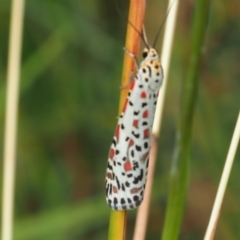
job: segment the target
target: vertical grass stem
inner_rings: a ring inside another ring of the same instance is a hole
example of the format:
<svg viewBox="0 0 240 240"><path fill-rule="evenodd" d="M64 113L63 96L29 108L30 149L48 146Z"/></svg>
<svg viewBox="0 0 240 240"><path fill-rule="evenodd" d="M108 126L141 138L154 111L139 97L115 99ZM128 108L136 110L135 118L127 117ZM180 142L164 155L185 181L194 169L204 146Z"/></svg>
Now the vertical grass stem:
<svg viewBox="0 0 240 240"><path fill-rule="evenodd" d="M23 22L24 4L24 0L13 0L12 3L10 27L9 50L8 60L7 79L7 89L6 110L4 144L3 169L3 183L2 216L2 240L11 240L12 238L13 221L14 203L14 186L15 176L16 154L16 139L18 104L18 100L20 68L21 48L22 32Z"/></svg>

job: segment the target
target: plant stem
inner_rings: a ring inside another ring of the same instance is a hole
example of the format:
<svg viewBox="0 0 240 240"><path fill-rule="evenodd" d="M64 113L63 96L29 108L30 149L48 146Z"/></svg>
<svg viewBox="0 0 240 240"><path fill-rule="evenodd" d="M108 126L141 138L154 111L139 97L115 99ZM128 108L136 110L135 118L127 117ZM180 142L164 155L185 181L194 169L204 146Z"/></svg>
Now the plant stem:
<svg viewBox="0 0 240 240"><path fill-rule="evenodd" d="M127 213L126 211L116 211L112 210L111 212L110 219L108 239L111 240L124 240L126 231ZM145 0L130 0L129 17L129 22L137 29L141 32L142 30L144 16L145 10ZM128 24L126 41L125 48L136 56L138 55L138 53L140 42L140 36L138 32L129 24ZM123 66L122 79L122 86L127 86L129 82L130 78L131 72L135 70L133 60L129 55L130 54L125 53ZM121 112L128 93L128 88L124 87L121 92L119 108L119 112Z"/></svg>
<svg viewBox="0 0 240 240"><path fill-rule="evenodd" d="M12 0L11 19L9 46L8 64L7 75L7 89L6 112L5 129L4 140L3 173L3 184L2 217L2 240L11 240L12 236L14 205L14 194L15 178L16 156L16 146L17 124L19 86L21 54L22 30L23 25L24 5L24 0Z"/></svg>
<svg viewBox="0 0 240 240"><path fill-rule="evenodd" d="M189 162L191 146L193 120L195 109L195 102L196 104L201 59L206 30L210 0L197 0L192 29L190 51L190 57L186 80L183 83L180 115L175 147L170 175L170 188L168 198L168 202L162 238L164 240L173 240L178 239L181 223L186 195L187 190L189 166Z"/></svg>

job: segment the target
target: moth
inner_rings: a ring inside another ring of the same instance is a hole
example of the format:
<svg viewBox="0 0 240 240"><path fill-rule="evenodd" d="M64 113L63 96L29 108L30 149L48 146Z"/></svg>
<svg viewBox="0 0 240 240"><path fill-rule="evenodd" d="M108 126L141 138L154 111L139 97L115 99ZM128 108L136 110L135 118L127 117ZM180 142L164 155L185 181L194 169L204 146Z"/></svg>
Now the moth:
<svg viewBox="0 0 240 240"><path fill-rule="evenodd" d="M151 144L151 135L153 122L157 101L158 93L163 81L163 69L159 58L159 54L157 50L149 45L147 41L145 32L143 27L142 36L146 46L142 52L143 59L139 66L135 56L127 50L125 50L134 60L137 68L137 72L131 84L126 101L119 117L116 129L112 141L108 158L106 176L106 200L111 209L116 210L127 210L135 208L139 206L143 200L148 170L149 159L149 155Z"/></svg>

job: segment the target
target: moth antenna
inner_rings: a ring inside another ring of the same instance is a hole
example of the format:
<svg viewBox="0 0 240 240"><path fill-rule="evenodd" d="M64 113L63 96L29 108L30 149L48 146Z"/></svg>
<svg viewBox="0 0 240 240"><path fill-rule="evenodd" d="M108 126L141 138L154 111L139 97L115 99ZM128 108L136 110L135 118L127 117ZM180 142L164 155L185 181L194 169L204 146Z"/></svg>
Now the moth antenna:
<svg viewBox="0 0 240 240"><path fill-rule="evenodd" d="M171 5L168 10L167 14L166 14L164 19L157 32L157 34L154 41L153 46L154 49L157 42L159 35L165 23L171 9L173 4L175 1L176 0L172 0L174 1L171 3Z"/></svg>
<svg viewBox="0 0 240 240"><path fill-rule="evenodd" d="M143 24L142 31L143 41L147 48L148 48L149 50L150 46L148 43L145 29L144 25Z"/></svg>
<svg viewBox="0 0 240 240"><path fill-rule="evenodd" d="M147 41L144 27L143 25L142 34L128 19L127 22L139 35L141 39L147 48L149 48L150 47ZM118 12L122 18L122 19L126 21L126 20L123 15L120 9L117 4L117 1L115 0L115 2L116 8Z"/></svg>

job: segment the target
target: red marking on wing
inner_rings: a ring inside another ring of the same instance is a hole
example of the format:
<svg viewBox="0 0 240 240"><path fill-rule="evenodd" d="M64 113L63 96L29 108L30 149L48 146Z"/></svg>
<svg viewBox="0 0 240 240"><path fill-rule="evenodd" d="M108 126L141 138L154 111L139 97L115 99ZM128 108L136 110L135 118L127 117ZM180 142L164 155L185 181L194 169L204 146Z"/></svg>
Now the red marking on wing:
<svg viewBox="0 0 240 240"><path fill-rule="evenodd" d="M122 112L125 112L128 102L128 100L127 98L124 104L124 106Z"/></svg>
<svg viewBox="0 0 240 240"><path fill-rule="evenodd" d="M131 139L129 142L129 147L133 145L134 145L134 141Z"/></svg>
<svg viewBox="0 0 240 240"><path fill-rule="evenodd" d="M130 86L131 91L134 87L135 83L135 82L136 81L133 81Z"/></svg>
<svg viewBox="0 0 240 240"><path fill-rule="evenodd" d="M140 94L141 98L146 98L146 92L144 91L140 93L142 94L141 95Z"/></svg>
<svg viewBox="0 0 240 240"><path fill-rule="evenodd" d="M115 153L114 149L110 149L109 156L110 159L114 159L113 158L115 154Z"/></svg>
<svg viewBox="0 0 240 240"><path fill-rule="evenodd" d="M133 169L132 168L130 161L127 161L124 165L124 166L125 171L129 171Z"/></svg>
<svg viewBox="0 0 240 240"><path fill-rule="evenodd" d="M137 128L138 128L138 120L133 120L133 126Z"/></svg>
<svg viewBox="0 0 240 240"><path fill-rule="evenodd" d="M113 193L118 193L118 191L117 187L113 186Z"/></svg>
<svg viewBox="0 0 240 240"><path fill-rule="evenodd" d="M142 117L145 118L149 117L148 116L148 110L145 110L143 113Z"/></svg>
<svg viewBox="0 0 240 240"><path fill-rule="evenodd" d="M145 129L144 132L144 139L149 138L149 129Z"/></svg>

